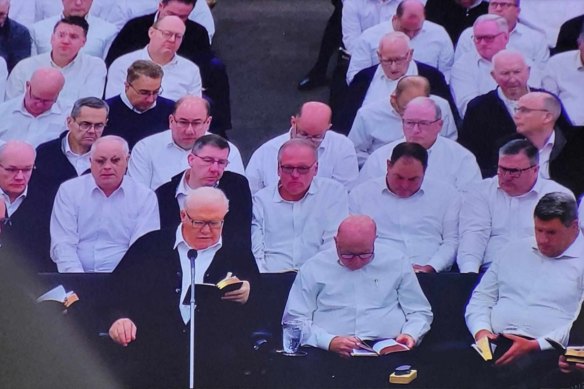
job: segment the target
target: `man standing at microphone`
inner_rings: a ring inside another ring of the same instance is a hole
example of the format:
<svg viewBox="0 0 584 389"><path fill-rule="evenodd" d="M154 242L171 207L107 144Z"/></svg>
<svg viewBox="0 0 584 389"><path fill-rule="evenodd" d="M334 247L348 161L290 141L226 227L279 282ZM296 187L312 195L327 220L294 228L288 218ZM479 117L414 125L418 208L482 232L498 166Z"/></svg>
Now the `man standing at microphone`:
<svg viewBox="0 0 584 389"><path fill-rule="evenodd" d="M132 387L187 387L189 367L189 332L190 310L189 306L190 260L196 249L195 282L216 284L230 273L243 281L240 288L223 294L221 298L195 294L197 305L195 316L195 381L198 386L234 386L239 364L244 359L245 343L251 321L249 303L251 287L259 272L249 247L235 241L224 241L221 236L225 216L228 212L229 202L221 190L210 187L203 187L189 192L180 214L182 222L177 229L155 231L144 236L131 247L113 273L116 309L108 334L113 341L127 348L121 369Z"/></svg>

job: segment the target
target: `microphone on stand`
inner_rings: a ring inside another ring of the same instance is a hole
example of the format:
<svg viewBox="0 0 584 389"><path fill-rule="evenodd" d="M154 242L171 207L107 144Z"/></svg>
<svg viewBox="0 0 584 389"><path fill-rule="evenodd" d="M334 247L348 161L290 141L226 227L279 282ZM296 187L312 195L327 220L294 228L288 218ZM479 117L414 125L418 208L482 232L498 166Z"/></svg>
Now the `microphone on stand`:
<svg viewBox="0 0 584 389"><path fill-rule="evenodd" d="M195 360L194 357L195 351L194 353L195 329L194 325L195 319L195 307L196 309L195 300L195 261L198 255L197 250L191 249L187 252L187 256L190 261L191 267L191 279L190 310L190 346L189 361L190 365L189 372L189 388L194 389L194 364Z"/></svg>

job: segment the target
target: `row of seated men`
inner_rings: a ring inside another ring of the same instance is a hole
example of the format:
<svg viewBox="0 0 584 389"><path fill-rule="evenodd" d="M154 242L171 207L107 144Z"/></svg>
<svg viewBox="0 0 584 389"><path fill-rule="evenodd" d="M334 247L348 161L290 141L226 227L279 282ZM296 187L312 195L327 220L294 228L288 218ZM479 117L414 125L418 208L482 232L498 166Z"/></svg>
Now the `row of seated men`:
<svg viewBox="0 0 584 389"><path fill-rule="evenodd" d="M125 3L118 5L126 10L118 10L114 15L126 15L130 18L118 28L94 14L91 0L51 2L48 10L42 12L46 17L29 26L30 31L10 18L10 0L3 0L0 6L4 19L0 20L3 34L0 45L0 52L5 61L0 61L0 100L9 102L0 109L3 113L14 110L15 98L22 96L26 89L26 82L35 70L49 66L60 70L64 77L64 84L59 95L59 103L68 110L79 97L94 96L112 98L124 90L123 82L127 67L137 59L151 60L163 67L166 76L159 92L160 96L175 101L185 94L204 95L212 102L215 119L213 130L222 134L231 127L229 92L229 84L224 64L214 55L210 45L211 34L200 24L188 18L192 15L200 15L195 9L197 4L206 4L192 0L164 0L159 2ZM202 19L211 21L205 25L214 26L210 12ZM44 101L55 100L57 96L44 97ZM13 127L5 126L0 131L10 131Z"/></svg>

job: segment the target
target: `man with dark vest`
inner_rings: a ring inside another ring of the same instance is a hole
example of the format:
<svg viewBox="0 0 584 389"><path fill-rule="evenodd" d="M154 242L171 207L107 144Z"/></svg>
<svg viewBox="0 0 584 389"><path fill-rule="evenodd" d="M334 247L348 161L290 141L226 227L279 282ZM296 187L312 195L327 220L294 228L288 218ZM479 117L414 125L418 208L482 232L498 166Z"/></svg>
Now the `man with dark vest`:
<svg viewBox="0 0 584 389"><path fill-rule="evenodd" d="M189 190L207 186L211 186L222 190L230 202L230 210L225 218L222 233L223 239L236 240L250 249L251 235L252 201L248 181L243 175L229 171L225 171L230 151L229 143L218 135L208 134L201 137L196 140L188 157L189 168L173 177L171 181L159 187L156 191L159 205L161 228L175 228L180 222L180 209L184 206L184 202Z"/></svg>
<svg viewBox="0 0 584 389"><path fill-rule="evenodd" d="M161 84L164 73L160 65L148 60L136 60L127 70L127 75L124 85L124 91L120 94L107 100L110 110L108 122L103 135L119 135L127 141L131 149L140 140L146 137L168 129L168 117L174 110L174 101L160 96L162 89Z"/></svg>

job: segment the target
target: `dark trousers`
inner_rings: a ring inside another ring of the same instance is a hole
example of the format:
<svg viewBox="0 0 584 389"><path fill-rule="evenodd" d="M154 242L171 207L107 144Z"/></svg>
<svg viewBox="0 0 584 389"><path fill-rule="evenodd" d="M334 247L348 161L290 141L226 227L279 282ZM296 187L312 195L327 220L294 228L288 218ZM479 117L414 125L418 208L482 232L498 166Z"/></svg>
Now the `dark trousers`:
<svg viewBox="0 0 584 389"><path fill-rule="evenodd" d="M330 0L334 7L334 10L327 23L323 35L317 60L314 66L309 72L309 76L312 78L325 78L330 58L337 52L342 42L342 29L341 25L342 13L342 0Z"/></svg>

